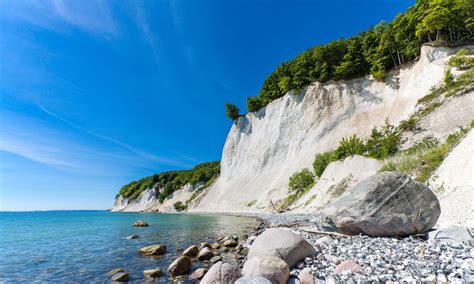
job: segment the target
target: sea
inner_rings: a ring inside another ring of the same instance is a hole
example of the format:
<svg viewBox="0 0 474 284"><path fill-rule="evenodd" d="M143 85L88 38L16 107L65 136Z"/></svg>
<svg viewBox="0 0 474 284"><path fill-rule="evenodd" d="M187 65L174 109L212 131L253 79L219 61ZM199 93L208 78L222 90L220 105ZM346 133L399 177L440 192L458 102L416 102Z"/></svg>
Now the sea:
<svg viewBox="0 0 474 284"><path fill-rule="evenodd" d="M167 283L171 282L166 272L168 266L180 254L180 250L194 244L198 245L203 241L212 242L222 235L230 234L241 235L251 232L259 222L254 218L224 215L164 214L152 213L119 213L104 211L41 211L37 212L0 212L0 283L11 283L52 282L56 283L73 282L88 283L92 282L103 283L108 282L107 271L120 267L130 273L131 282L144 282L143 269L161 268L165 273L163 277L159 278L154 282ZM138 252L139 248L155 244L166 244L168 253L159 258L143 257ZM133 227L132 224L138 220L143 220L149 223L149 227ZM210 265L195 261L192 269ZM124 237L137 234L139 238L128 240Z"/></svg>

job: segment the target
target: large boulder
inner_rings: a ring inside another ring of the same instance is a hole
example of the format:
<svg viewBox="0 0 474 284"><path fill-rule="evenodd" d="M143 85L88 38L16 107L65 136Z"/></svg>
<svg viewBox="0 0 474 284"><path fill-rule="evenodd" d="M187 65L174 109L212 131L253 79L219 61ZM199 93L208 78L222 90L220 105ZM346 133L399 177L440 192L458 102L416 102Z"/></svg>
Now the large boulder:
<svg viewBox="0 0 474 284"><path fill-rule="evenodd" d="M394 236L402 236L423 233L432 228L436 223L440 214L440 204L434 193L426 186L413 180L406 175L395 172L381 172L369 177L358 183L326 207L323 211L323 222L322 227L328 230L336 230L344 234L353 235L363 234L371 236L389 237Z"/></svg>
<svg viewBox="0 0 474 284"><path fill-rule="evenodd" d="M257 276L251 277L243 276L236 281L235 284L271 284L273 283L269 280L261 276Z"/></svg>
<svg viewBox="0 0 474 284"><path fill-rule="evenodd" d="M237 279L241 277L240 269L228 263L218 262L212 266L201 281L200 284L231 284L235 283Z"/></svg>
<svg viewBox="0 0 474 284"><path fill-rule="evenodd" d="M285 284L288 282L290 271L288 264L286 262L279 258L271 256L266 256L262 257L253 257L246 261L243 268L242 273L245 276L252 277L257 276L261 276L269 280L274 284Z"/></svg>
<svg viewBox="0 0 474 284"><path fill-rule="evenodd" d="M253 257L260 257L269 256L281 258L291 267L295 266L297 262L305 258L306 257L314 255L316 251L314 247L299 235L287 229L276 228L272 228L266 230L256 238L249 249L247 259L251 259Z"/></svg>
<svg viewBox="0 0 474 284"><path fill-rule="evenodd" d="M139 253L143 254L141 255L150 256L161 255L165 253L167 248L166 247L164 244L160 244L158 245L153 245L145 247L139 249Z"/></svg>
<svg viewBox="0 0 474 284"><path fill-rule="evenodd" d="M208 271L208 269L202 268L198 268L198 269L194 271L190 276L189 274L189 279L192 280L201 280L205 275Z"/></svg>
<svg viewBox="0 0 474 284"><path fill-rule="evenodd" d="M168 269L168 272L170 276L176 276L183 275L187 273L191 270L192 264L191 260L189 257L185 256L181 256L171 263Z"/></svg>

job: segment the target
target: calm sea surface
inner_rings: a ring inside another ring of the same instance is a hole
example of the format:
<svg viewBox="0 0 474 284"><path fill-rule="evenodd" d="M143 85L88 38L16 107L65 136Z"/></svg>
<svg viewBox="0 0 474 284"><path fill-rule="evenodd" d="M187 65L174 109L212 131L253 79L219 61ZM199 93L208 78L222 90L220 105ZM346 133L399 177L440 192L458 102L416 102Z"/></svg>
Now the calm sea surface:
<svg viewBox="0 0 474 284"><path fill-rule="evenodd" d="M226 233L237 234L247 233L257 225L257 221L250 218L231 216L141 213L112 213L105 211L49 211L45 212L0 212L0 282L20 282L43 281L62 282L69 281L89 282L94 281L103 282L107 281L107 271L121 266L130 274L132 279L138 282L143 280L142 271L151 268L161 268L164 272L177 255L176 249L206 241L213 241L218 237ZM156 259L140 256L137 251L141 246L165 243L169 250L162 258ZM150 227L132 227L133 222L140 219L149 223ZM139 239L127 240L123 237L134 234L140 235ZM170 282L166 275L158 281ZM201 263L193 263L193 269L198 267Z"/></svg>

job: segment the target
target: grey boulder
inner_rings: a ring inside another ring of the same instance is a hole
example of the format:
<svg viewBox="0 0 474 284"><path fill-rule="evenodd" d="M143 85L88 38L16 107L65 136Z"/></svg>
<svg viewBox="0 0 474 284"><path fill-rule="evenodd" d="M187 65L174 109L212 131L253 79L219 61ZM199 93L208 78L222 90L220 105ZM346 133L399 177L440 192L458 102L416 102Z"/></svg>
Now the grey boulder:
<svg viewBox="0 0 474 284"><path fill-rule="evenodd" d="M168 272L170 276L178 276L183 275L187 273L191 270L192 264L191 260L189 257L185 256L181 256L171 263L168 269Z"/></svg>
<svg viewBox="0 0 474 284"><path fill-rule="evenodd" d="M434 193L426 186L410 178L404 174L396 172L381 172L364 179L328 205L322 212L323 218L322 227L327 230L335 230L348 235L364 234L369 236L380 237L404 236L423 233L432 228L436 223L440 214L440 204Z"/></svg>
<svg viewBox="0 0 474 284"><path fill-rule="evenodd" d="M213 265L205 275L200 283L203 284L231 284L235 283L237 279L241 277L240 269L230 264L221 262L217 262L217 263Z"/></svg>
<svg viewBox="0 0 474 284"><path fill-rule="evenodd" d="M263 257L268 256L280 258L286 262L291 267L295 266L297 262L305 258L306 257L314 255L316 251L314 247L299 235L289 230L277 228L272 228L266 230L256 238L249 249L247 259L250 259L254 257Z"/></svg>
<svg viewBox="0 0 474 284"><path fill-rule="evenodd" d="M288 264L286 262L279 258L271 256L266 256L262 257L253 257L246 261L243 268L242 273L245 276L250 277L261 276L265 278L270 280L274 284L285 284L288 282L290 271Z"/></svg>
<svg viewBox="0 0 474 284"><path fill-rule="evenodd" d="M261 276L247 277L249 276L244 276L236 280L235 284L271 284L273 283L269 280Z"/></svg>
<svg viewBox="0 0 474 284"><path fill-rule="evenodd" d="M428 239L444 241L451 243L457 243L461 244L462 243L472 246L474 246L474 232L471 233L469 228L467 227L456 225L451 225L451 226L428 232Z"/></svg>

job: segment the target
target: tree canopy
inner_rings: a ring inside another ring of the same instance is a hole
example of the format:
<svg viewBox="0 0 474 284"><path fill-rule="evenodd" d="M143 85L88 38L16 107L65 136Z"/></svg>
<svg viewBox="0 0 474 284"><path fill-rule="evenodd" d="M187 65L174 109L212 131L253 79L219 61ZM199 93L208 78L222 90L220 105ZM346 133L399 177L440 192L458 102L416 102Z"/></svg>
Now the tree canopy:
<svg viewBox="0 0 474 284"><path fill-rule="evenodd" d="M274 72L267 77L258 96L247 98L247 109L251 112L257 111L272 101L282 96L290 90L297 90L314 81L322 81L348 79L371 74L377 79L382 80L388 70L415 59L420 55L420 48L422 44L433 42L438 44L445 43L459 43L468 42L474 39L474 6L471 0L417 0L416 4L408 9L404 14L398 14L391 23L382 22L348 39L340 39L306 50L293 59L278 66Z"/></svg>

